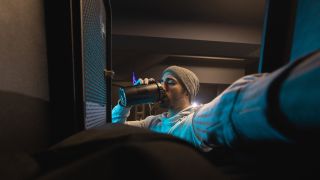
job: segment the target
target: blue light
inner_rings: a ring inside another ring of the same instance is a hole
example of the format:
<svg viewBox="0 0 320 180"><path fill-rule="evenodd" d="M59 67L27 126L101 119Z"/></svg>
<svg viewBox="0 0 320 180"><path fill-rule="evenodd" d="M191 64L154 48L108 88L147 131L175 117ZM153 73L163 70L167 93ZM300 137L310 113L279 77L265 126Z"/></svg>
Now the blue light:
<svg viewBox="0 0 320 180"><path fill-rule="evenodd" d="M135 84L137 80L137 79L134 72L132 74L132 82L134 86Z"/></svg>

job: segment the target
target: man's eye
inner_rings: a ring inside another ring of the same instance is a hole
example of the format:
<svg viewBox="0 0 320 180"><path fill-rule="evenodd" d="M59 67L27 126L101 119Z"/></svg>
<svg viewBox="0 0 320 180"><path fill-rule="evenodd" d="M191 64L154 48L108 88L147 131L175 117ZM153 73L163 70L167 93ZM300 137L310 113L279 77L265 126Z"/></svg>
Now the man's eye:
<svg viewBox="0 0 320 180"><path fill-rule="evenodd" d="M171 85L175 85L177 83L173 80L168 80L167 79L166 84Z"/></svg>

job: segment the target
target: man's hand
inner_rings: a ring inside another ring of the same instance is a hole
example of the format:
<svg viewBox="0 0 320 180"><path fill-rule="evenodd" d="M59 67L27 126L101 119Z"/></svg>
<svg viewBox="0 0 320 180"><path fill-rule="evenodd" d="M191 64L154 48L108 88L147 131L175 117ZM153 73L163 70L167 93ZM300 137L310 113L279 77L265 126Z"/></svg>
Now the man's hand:
<svg viewBox="0 0 320 180"><path fill-rule="evenodd" d="M154 78L148 78L150 79L146 78L142 79L143 78L139 78L135 83L134 86L145 84L145 85L149 84L154 83L156 82Z"/></svg>

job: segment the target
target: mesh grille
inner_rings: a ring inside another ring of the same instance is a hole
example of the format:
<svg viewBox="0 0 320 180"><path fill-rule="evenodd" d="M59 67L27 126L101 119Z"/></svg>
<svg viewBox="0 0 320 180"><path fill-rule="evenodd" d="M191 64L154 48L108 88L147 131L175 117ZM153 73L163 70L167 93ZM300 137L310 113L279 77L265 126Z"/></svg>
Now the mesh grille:
<svg viewBox="0 0 320 180"><path fill-rule="evenodd" d="M84 81L85 104L86 108L85 113L85 127L86 129L101 125L106 123L106 83L104 77L104 70L106 65L106 61L105 18L106 14L102 0L82 0L82 10L83 16L82 22L83 32L84 77Z"/></svg>

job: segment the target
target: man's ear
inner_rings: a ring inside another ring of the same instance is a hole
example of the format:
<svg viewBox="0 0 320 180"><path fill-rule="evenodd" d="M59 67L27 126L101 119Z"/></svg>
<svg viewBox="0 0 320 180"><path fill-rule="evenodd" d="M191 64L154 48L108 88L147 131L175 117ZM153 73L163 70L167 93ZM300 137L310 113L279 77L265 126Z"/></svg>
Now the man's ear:
<svg viewBox="0 0 320 180"><path fill-rule="evenodd" d="M187 97L188 97L190 104L191 102L191 97L187 90L185 90L184 93L186 96Z"/></svg>
<svg viewBox="0 0 320 180"><path fill-rule="evenodd" d="M189 97L189 95L188 91L184 88L183 89L183 93L184 95Z"/></svg>

